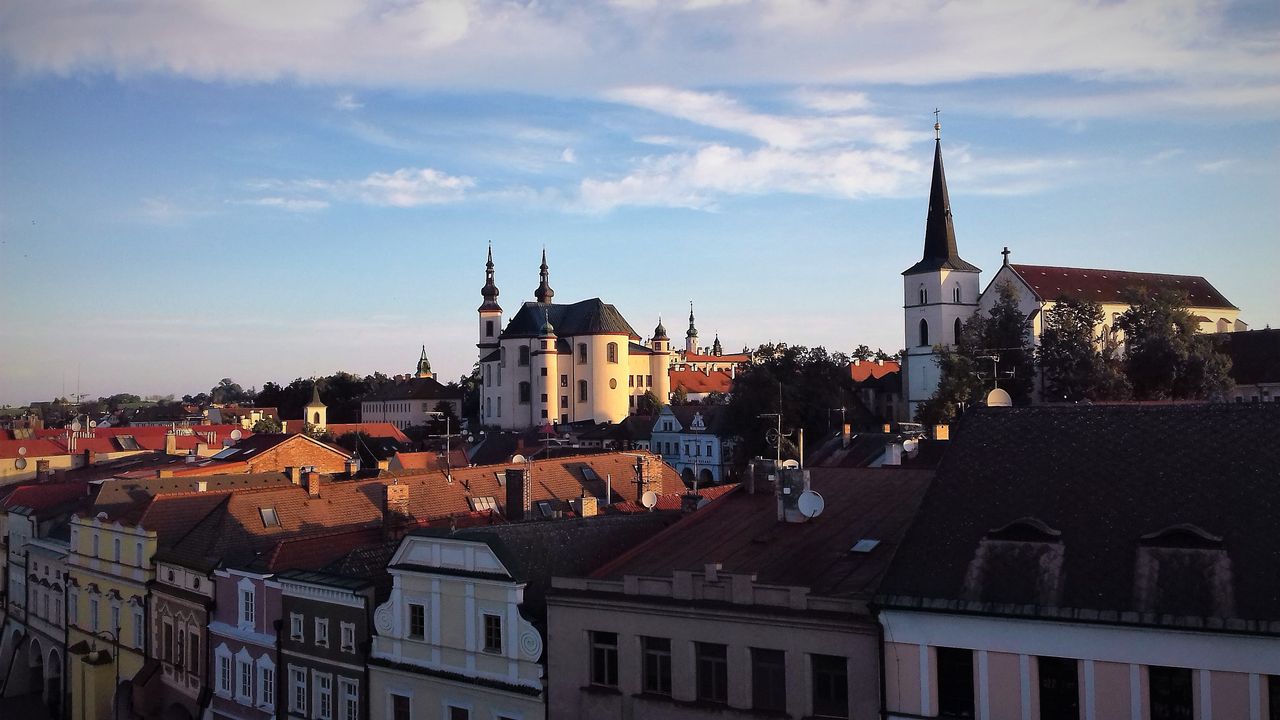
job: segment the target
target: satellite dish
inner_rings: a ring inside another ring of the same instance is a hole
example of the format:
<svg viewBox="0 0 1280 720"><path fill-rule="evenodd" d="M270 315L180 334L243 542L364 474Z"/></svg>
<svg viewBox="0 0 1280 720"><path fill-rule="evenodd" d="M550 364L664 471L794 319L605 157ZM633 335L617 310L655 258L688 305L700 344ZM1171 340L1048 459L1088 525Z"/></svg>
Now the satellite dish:
<svg viewBox="0 0 1280 720"><path fill-rule="evenodd" d="M24 446L20 446L18 450L19 455L24 457L27 453L27 448Z"/></svg>
<svg viewBox="0 0 1280 720"><path fill-rule="evenodd" d="M800 466L797 460L791 459L783 461L781 467L785 469L798 469Z"/></svg>
<svg viewBox="0 0 1280 720"><path fill-rule="evenodd" d="M82 427L78 419L71 424L70 429L74 432L80 431Z"/></svg>
<svg viewBox="0 0 1280 720"><path fill-rule="evenodd" d="M816 517L821 514L825 506L825 502L821 495L811 490L807 490L800 495L797 502L797 508L801 514L808 518Z"/></svg>
<svg viewBox="0 0 1280 720"><path fill-rule="evenodd" d="M15 466L17 470L24 470L27 465L27 461L24 457L20 457L15 460Z"/></svg>
<svg viewBox="0 0 1280 720"><path fill-rule="evenodd" d="M511 461L512 464L520 464L528 462L527 458L520 454L516 454L512 456Z"/></svg>
<svg viewBox="0 0 1280 720"><path fill-rule="evenodd" d="M641 496L641 503L645 508L650 509L654 508L657 504L658 500L658 496L656 492L652 491L646 491Z"/></svg>
<svg viewBox="0 0 1280 720"><path fill-rule="evenodd" d="M243 437L243 433L238 429L234 429L230 434L231 439L235 441L239 440Z"/></svg>
<svg viewBox="0 0 1280 720"><path fill-rule="evenodd" d="M989 392L986 398L986 403L988 407L1011 407L1013 403L1010 396L1004 389L996 388Z"/></svg>
<svg viewBox="0 0 1280 720"><path fill-rule="evenodd" d="M99 424L95 421L89 421L88 425L90 429L95 429L98 425Z"/></svg>
<svg viewBox="0 0 1280 720"><path fill-rule="evenodd" d="M704 498L700 499L696 505L696 509L702 509L710 503L710 500L704 497Z"/></svg>
<svg viewBox="0 0 1280 720"><path fill-rule="evenodd" d="M919 441L913 438L912 439L908 439L903 442L903 450L909 454L914 453L919 449Z"/></svg>

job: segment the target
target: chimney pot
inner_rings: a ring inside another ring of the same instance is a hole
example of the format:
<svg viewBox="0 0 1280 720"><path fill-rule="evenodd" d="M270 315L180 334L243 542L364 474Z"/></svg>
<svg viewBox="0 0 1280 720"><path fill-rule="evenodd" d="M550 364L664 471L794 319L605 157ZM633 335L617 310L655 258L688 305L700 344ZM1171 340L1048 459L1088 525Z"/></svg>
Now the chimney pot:
<svg viewBox="0 0 1280 720"><path fill-rule="evenodd" d="M296 485L299 484L299 467L288 466L284 468L284 472L291 483Z"/></svg>
<svg viewBox="0 0 1280 720"><path fill-rule="evenodd" d="M302 480L307 492L308 496L312 498L318 498L321 494L321 479L319 473L311 471L302 474Z"/></svg>
<svg viewBox="0 0 1280 720"><path fill-rule="evenodd" d="M505 470L506 482L506 515L508 520L514 522L524 521L530 510L530 491L527 471L522 468L514 468Z"/></svg>

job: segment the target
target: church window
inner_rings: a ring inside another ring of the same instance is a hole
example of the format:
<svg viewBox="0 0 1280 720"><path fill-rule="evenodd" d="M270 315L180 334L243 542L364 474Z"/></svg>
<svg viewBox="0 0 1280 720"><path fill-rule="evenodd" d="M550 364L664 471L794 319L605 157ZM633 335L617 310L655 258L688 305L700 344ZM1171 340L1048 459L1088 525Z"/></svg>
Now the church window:
<svg viewBox="0 0 1280 720"><path fill-rule="evenodd" d="M587 347L585 343L579 343L577 347L578 347L578 364L587 364Z"/></svg>
<svg viewBox="0 0 1280 720"><path fill-rule="evenodd" d="M928 300L928 294L926 289L922 284L919 289L919 301L921 305L927 304Z"/></svg>
<svg viewBox="0 0 1280 720"><path fill-rule="evenodd" d="M492 385L492 369L490 365L486 364L485 367L485 386L488 387Z"/></svg>
<svg viewBox="0 0 1280 720"><path fill-rule="evenodd" d="M321 424L320 416L320 412L315 412L313 416L313 424L317 425Z"/></svg>
<svg viewBox="0 0 1280 720"><path fill-rule="evenodd" d="M519 355L518 366L528 366L530 359L530 351L528 345L522 345L519 349Z"/></svg>
<svg viewBox="0 0 1280 720"><path fill-rule="evenodd" d="M581 379L578 383L578 402L587 402L588 386L587 381Z"/></svg>
<svg viewBox="0 0 1280 720"><path fill-rule="evenodd" d="M531 394L530 383L526 382L521 382L519 385L519 403L529 403Z"/></svg>
<svg viewBox="0 0 1280 720"><path fill-rule="evenodd" d="M611 363L618 363L618 343L612 342L607 344L607 361Z"/></svg>
<svg viewBox="0 0 1280 720"><path fill-rule="evenodd" d="M962 325L961 321L958 317L954 322L954 339L956 344L959 344L962 333Z"/></svg>
<svg viewBox="0 0 1280 720"><path fill-rule="evenodd" d="M486 337L492 337L494 333L494 320L486 320Z"/></svg>
<svg viewBox="0 0 1280 720"><path fill-rule="evenodd" d="M919 325L919 345L924 346L929 346L929 330L927 321L925 319L921 319Z"/></svg>
<svg viewBox="0 0 1280 720"><path fill-rule="evenodd" d="M487 397L485 400L485 415L491 418L492 414L492 398Z"/></svg>
<svg viewBox="0 0 1280 720"><path fill-rule="evenodd" d="M953 300L956 304L961 302L961 289L958 283L953 290Z"/></svg>

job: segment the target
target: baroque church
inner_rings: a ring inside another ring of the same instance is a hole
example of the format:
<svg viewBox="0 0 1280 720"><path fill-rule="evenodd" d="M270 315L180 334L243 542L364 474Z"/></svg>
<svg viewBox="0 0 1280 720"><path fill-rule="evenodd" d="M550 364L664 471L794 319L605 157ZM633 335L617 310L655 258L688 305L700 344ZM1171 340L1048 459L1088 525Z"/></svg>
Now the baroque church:
<svg viewBox="0 0 1280 720"><path fill-rule="evenodd" d="M955 344L963 322L975 312L988 313L1000 295L998 289L1006 283L1011 285L1037 345L1042 332L1045 313L1063 296L1092 300L1102 305L1104 320L1095 330L1099 341L1110 340L1122 341L1115 328L1115 320L1130 306L1122 299L1130 289L1143 288L1149 293L1167 289L1185 294L1188 309L1199 323L1199 331L1211 333L1247 330L1247 325L1238 319L1240 311L1203 277L1193 276L1010 263L1008 247L1003 250L1003 263L985 288L980 290L980 269L959 256L942 157L939 124L935 123L936 141L922 259L903 272L904 284L905 355L903 366L903 386L910 416L914 417L920 405L932 396L940 380L935 348Z"/></svg>
<svg viewBox="0 0 1280 720"><path fill-rule="evenodd" d="M491 247L488 254L479 318L478 342L481 379L480 422L505 429L518 430L583 421L619 423L634 410L640 398L650 391L664 402L669 396L670 339L660 320L647 346L615 307L596 298L566 304L554 302L545 250L540 267L540 280L532 301L524 302L504 326Z"/></svg>

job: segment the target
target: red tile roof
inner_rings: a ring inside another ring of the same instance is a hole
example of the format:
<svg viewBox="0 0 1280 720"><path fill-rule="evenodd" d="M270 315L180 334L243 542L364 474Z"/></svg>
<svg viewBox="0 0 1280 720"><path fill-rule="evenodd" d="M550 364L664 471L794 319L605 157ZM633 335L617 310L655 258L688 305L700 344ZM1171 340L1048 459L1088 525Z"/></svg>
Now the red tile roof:
<svg viewBox="0 0 1280 720"><path fill-rule="evenodd" d="M374 438L389 438L399 442L409 442L410 440L400 429L390 422L364 422L366 423L330 424L326 426L327 433L335 439L352 432L362 432Z"/></svg>
<svg viewBox="0 0 1280 720"><path fill-rule="evenodd" d="M1122 296L1129 288L1144 287L1149 293L1161 290L1175 290L1187 294L1188 306L1227 309L1238 309L1204 278L1200 276L1180 275L1018 264L1011 264L1012 269L1033 289L1039 300L1053 301L1065 295L1102 303L1124 303Z"/></svg>
<svg viewBox="0 0 1280 720"><path fill-rule="evenodd" d="M9 459L16 459L22 457L33 459L39 457L48 457L66 454L65 448L59 443L45 439L29 439L27 440L0 440L0 458ZM34 471L34 461L29 464L29 470Z"/></svg>
<svg viewBox="0 0 1280 720"><path fill-rule="evenodd" d="M751 355L747 354L713 355L705 355L697 353L686 353L683 357L685 362L714 362L737 363L746 363L751 361Z"/></svg>
<svg viewBox="0 0 1280 720"><path fill-rule="evenodd" d="M728 371L715 370L705 373L700 370L684 370L670 369L669 373L670 385L673 390L683 386L688 393L704 393L711 392L730 393L734 379Z"/></svg>
<svg viewBox="0 0 1280 720"><path fill-rule="evenodd" d="M896 361L872 361L854 361L849 364L850 377L856 382L863 382L870 378L878 379L890 374L900 372L900 364Z"/></svg>
<svg viewBox="0 0 1280 720"><path fill-rule="evenodd" d="M16 488L3 500L3 507L10 511L20 507L29 509L38 513L87 498L89 485L84 482L54 482L23 485Z"/></svg>

